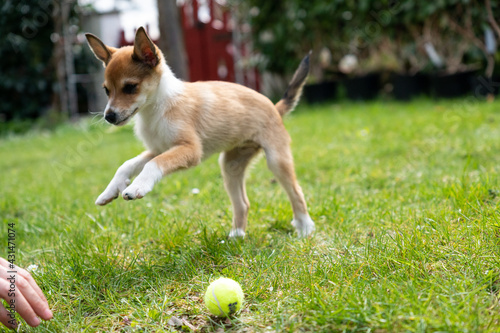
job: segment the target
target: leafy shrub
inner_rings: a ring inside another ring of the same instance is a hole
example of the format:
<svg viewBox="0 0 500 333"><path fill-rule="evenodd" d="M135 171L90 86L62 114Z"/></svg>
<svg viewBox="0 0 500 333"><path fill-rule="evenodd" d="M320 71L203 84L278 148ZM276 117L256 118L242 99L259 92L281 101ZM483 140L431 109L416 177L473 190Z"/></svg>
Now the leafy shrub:
<svg viewBox="0 0 500 333"><path fill-rule="evenodd" d="M52 92L55 79L55 70L52 64L53 44L50 38L54 29L51 17L51 11L54 5L53 1L44 0L37 2L26 0L11 1L7 0L0 8L0 36L5 39L0 44L0 93L0 121L6 121L17 119L35 118L50 107L52 100Z"/></svg>

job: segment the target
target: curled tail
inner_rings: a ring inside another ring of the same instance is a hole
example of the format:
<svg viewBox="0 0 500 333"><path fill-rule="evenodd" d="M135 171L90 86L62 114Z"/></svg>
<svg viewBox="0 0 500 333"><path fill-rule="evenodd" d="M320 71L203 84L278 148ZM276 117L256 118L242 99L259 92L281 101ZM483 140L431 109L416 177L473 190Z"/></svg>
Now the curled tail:
<svg viewBox="0 0 500 333"><path fill-rule="evenodd" d="M283 116L293 110L297 104L300 98L305 81L309 73L309 60L311 53L310 51L302 60L291 81L281 100L275 105L281 116Z"/></svg>

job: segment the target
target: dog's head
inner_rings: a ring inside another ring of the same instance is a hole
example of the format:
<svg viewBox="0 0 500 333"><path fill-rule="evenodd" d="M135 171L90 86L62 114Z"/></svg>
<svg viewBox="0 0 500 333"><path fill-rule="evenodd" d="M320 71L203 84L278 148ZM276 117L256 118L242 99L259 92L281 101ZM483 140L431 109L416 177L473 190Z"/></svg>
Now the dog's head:
<svg viewBox="0 0 500 333"><path fill-rule="evenodd" d="M137 30L134 43L134 46L126 46L119 49L107 46L97 37L91 34L86 34L87 41L91 49L97 58L102 61L105 68L104 80L103 87L108 97L108 101L104 113L105 120L114 125L124 125L147 103L149 98L155 93L162 74L162 66L160 65L164 60L162 53L150 39L143 27Z"/></svg>

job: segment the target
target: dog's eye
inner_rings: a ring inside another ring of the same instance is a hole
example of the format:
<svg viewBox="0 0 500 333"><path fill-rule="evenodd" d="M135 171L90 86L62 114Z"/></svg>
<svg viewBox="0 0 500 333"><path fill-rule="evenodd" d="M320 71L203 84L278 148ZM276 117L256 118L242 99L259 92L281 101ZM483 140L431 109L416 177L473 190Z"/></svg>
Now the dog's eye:
<svg viewBox="0 0 500 333"><path fill-rule="evenodd" d="M109 91L107 87L104 87L105 92L108 97L109 95Z"/></svg>
<svg viewBox="0 0 500 333"><path fill-rule="evenodd" d="M125 84L122 90L124 94L134 94L136 92L138 84Z"/></svg>

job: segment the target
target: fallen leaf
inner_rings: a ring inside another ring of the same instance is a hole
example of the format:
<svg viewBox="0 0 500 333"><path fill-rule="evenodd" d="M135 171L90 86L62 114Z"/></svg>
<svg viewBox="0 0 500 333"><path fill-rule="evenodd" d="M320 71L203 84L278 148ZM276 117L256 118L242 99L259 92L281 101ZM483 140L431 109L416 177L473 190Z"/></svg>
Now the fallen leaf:
<svg viewBox="0 0 500 333"><path fill-rule="evenodd" d="M176 327L181 327L183 325L183 321L180 319L174 316L173 316L168 320L167 324Z"/></svg>

